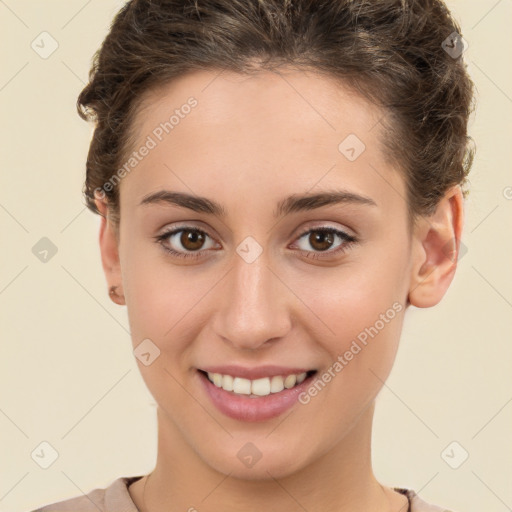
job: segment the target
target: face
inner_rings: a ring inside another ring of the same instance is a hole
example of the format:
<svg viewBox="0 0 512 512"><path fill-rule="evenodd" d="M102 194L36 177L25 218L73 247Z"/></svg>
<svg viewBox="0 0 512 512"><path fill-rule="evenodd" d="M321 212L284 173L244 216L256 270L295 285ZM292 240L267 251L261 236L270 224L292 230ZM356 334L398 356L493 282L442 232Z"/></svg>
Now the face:
<svg viewBox="0 0 512 512"><path fill-rule="evenodd" d="M391 369L397 350L410 283L411 247L403 176L385 161L382 145L382 112L342 86L314 73L281 69L281 75L264 71L250 78L232 73L193 72L148 97L136 120L138 138L133 151L146 144L149 148L120 182L119 260L134 349L145 339L148 365L138 362L143 378L159 406L159 427L177 437L210 468L244 478L283 476L300 470L341 444L374 401ZM265 378L306 373L306 379L293 386L294 379ZM254 466L240 462L245 456L262 457ZM177 109L172 128L164 124ZM219 386L208 382L207 371Z"/></svg>

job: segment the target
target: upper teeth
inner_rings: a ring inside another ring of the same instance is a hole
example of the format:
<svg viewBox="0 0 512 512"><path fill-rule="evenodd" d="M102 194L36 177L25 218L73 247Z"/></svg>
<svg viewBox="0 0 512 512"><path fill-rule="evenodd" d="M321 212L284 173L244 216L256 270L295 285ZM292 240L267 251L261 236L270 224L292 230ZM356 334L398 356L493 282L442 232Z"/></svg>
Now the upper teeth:
<svg viewBox="0 0 512 512"><path fill-rule="evenodd" d="M248 395L265 396L271 393L277 393L281 391L285 388L289 389L305 380L306 376L306 372L297 375L291 374L285 377L281 376L268 377L252 380L239 377L234 377L230 375L224 375L217 373L208 372L208 377L211 382L227 391L233 391L234 393Z"/></svg>

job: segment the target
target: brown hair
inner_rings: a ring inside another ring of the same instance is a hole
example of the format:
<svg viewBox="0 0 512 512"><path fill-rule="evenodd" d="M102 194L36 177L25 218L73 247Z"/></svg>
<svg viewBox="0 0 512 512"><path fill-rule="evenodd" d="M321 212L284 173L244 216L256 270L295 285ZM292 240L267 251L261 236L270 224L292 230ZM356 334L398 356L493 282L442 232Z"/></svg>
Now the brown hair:
<svg viewBox="0 0 512 512"><path fill-rule="evenodd" d="M448 188L456 184L465 185L474 154L467 132L468 119L473 107L473 85L461 55L450 53L442 42L449 40L454 48L456 42L449 37L462 32L442 0L130 0L115 16L107 36L94 56L88 83L77 98L77 109L83 119L96 121L87 159L84 192L87 206L95 213L94 190L101 189L106 197L113 219L119 222L119 192L117 186L103 187L124 162L134 140L134 119L145 94L192 70L226 70L245 73L287 65L326 74L355 90L385 110L383 141L387 156L405 175L410 216L431 214Z"/></svg>

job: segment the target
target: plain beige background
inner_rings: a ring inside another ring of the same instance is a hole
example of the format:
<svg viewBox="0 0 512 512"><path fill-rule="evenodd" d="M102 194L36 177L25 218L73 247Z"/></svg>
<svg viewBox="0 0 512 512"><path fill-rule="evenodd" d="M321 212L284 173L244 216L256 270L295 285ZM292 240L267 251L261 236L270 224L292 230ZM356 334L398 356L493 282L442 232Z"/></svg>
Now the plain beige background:
<svg viewBox="0 0 512 512"><path fill-rule="evenodd" d="M142 475L152 469L156 459L155 405L140 376L132 351L125 308L114 305L108 298L97 244L99 219L84 208L81 192L91 128L75 114L75 99L85 84L93 52L98 48L121 1L89 0L55 0L51 2L0 0L2 63L0 71L1 155L0 220L2 240L0 275L1 365L0 432L0 511L21 512L109 485L118 476ZM426 500L459 512L508 511L512 506L512 345L511 341L512 295L512 172L512 76L510 64L512 0L455 0L448 2L462 26L467 43L466 59L477 87L478 109L470 124L478 151L472 174L463 242L468 251L460 260L457 275L443 302L435 308L409 310L396 364L377 401L373 451L375 474L387 485L413 488ZM45 30L58 42L58 49L45 60L31 48L32 41ZM44 263L32 251L43 236L52 241L58 251ZM59 456L46 470L40 466L42 449L49 458L50 450L43 442L50 443Z"/></svg>

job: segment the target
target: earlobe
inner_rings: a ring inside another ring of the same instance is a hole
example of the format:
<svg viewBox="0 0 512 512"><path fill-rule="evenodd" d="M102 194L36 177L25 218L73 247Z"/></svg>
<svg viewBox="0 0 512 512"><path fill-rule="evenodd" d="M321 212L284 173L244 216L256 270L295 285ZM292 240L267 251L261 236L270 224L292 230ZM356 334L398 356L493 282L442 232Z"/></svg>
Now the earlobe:
<svg viewBox="0 0 512 512"><path fill-rule="evenodd" d="M122 280L120 263L118 245L118 235L114 224L109 215L108 206L105 200L96 198L95 203L101 216L101 222L99 234L99 242L102 264L106 279L109 291L109 296L114 303L121 305L125 305L125 301L122 286Z"/></svg>
<svg viewBox="0 0 512 512"><path fill-rule="evenodd" d="M419 220L413 234L413 261L409 295L410 304L417 307L431 307L439 303L453 280L460 252L460 241L464 217L462 192L460 186L456 185L450 188L439 203L434 214Z"/></svg>

